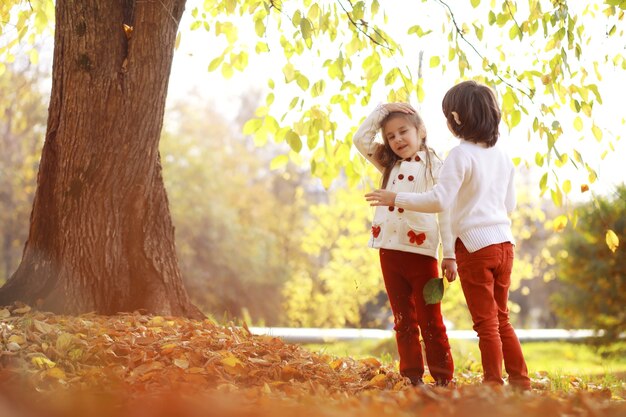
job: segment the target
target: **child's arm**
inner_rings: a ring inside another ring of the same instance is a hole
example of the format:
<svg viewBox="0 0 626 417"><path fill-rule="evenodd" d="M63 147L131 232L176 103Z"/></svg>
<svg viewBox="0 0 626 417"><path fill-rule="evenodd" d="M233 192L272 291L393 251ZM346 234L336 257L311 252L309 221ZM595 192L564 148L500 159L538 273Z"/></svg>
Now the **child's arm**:
<svg viewBox="0 0 626 417"><path fill-rule="evenodd" d="M505 200L505 206L508 214L510 215L516 207L516 197L514 181L514 177L515 169L512 165L511 172L507 192Z"/></svg>
<svg viewBox="0 0 626 417"><path fill-rule="evenodd" d="M380 128L380 123L389 113L383 104L377 106L375 110L370 114L360 126L353 138L353 142L358 151L381 172L384 172L384 167L376 158L376 150L379 146L383 146L382 144L374 142L375 137Z"/></svg>
<svg viewBox="0 0 626 417"><path fill-rule="evenodd" d="M457 267L455 257L455 241L451 228L451 222L450 209L447 209L437 214L439 229L443 250L443 258L441 264L442 274L450 283L456 279L457 271ZM438 183L441 169L441 165L438 164L433 172L435 183Z"/></svg>
<svg viewBox="0 0 626 417"><path fill-rule="evenodd" d="M467 162L463 154L456 147L450 153L445 160L440 172L439 181L432 190L422 193L418 193L404 192L396 193L384 190L376 190L365 195L367 201L369 201L371 206L394 206L409 210L430 213L437 213L443 211L448 208L462 185Z"/></svg>
<svg viewBox="0 0 626 417"><path fill-rule="evenodd" d="M442 275L450 282L454 281L456 279L457 271L454 248L454 238L451 231L450 210L448 209L437 214L439 228L443 249L443 258L441 264Z"/></svg>
<svg viewBox="0 0 626 417"><path fill-rule="evenodd" d="M381 123L386 116L392 112L399 112L409 114L415 113L415 109L408 103L388 103L378 105L375 110L371 113L361 125L353 137L353 142L358 151L382 173L385 167L381 163L376 157L376 150L384 144L374 142L375 136L381 127Z"/></svg>
<svg viewBox="0 0 626 417"><path fill-rule="evenodd" d="M443 249L443 259L455 259L454 238L451 229L450 212L449 208L443 212L437 213L437 216L442 243Z"/></svg>

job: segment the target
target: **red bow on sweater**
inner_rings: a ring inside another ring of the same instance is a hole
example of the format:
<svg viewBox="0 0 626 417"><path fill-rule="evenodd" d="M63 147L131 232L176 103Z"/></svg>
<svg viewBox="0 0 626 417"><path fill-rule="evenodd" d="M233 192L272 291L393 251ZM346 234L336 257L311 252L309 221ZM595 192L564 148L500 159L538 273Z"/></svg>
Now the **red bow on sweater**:
<svg viewBox="0 0 626 417"><path fill-rule="evenodd" d="M425 241L426 237L425 233L422 232L418 234L416 233L412 230L410 230L407 234L408 238L409 236L410 243L413 243L417 245L420 245Z"/></svg>

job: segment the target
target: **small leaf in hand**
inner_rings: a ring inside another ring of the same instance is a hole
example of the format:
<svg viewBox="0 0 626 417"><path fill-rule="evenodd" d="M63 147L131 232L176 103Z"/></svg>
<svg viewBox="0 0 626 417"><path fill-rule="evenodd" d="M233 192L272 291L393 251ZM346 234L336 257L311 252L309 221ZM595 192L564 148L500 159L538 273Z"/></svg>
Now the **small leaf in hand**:
<svg viewBox="0 0 626 417"><path fill-rule="evenodd" d="M424 299L427 305L432 304L437 304L442 300L444 291L444 287L443 278L433 278L428 281L424 287L423 292Z"/></svg>

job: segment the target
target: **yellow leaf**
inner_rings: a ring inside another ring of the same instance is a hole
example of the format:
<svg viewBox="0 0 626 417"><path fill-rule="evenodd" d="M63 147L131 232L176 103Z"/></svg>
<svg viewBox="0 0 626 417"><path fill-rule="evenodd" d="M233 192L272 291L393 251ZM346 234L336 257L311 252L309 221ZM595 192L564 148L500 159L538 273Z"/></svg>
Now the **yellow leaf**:
<svg viewBox="0 0 626 417"><path fill-rule="evenodd" d="M48 376L52 378L60 380L64 380L67 378L65 372L61 369L57 367L55 367L50 369L46 370L46 376Z"/></svg>
<svg viewBox="0 0 626 417"><path fill-rule="evenodd" d="M173 360L174 365L182 369L187 369L189 366L189 362L184 358L178 358Z"/></svg>
<svg viewBox="0 0 626 417"><path fill-rule="evenodd" d="M8 339L9 342L18 343L16 344L23 345L25 342L25 340L23 336L14 334L15 335L11 335Z"/></svg>
<svg viewBox="0 0 626 417"><path fill-rule="evenodd" d="M617 249L619 245L619 239L618 237L613 230L609 229L606 233L606 243L610 250L614 253Z"/></svg>
<svg viewBox="0 0 626 417"><path fill-rule="evenodd" d="M55 330L54 326L38 320L34 320L34 327L40 332L44 334L47 334L52 332Z"/></svg>
<svg viewBox="0 0 626 417"><path fill-rule="evenodd" d="M56 349L61 352L65 351L70 347L72 343L74 338L72 334L67 333L63 333L58 336L58 337L56 341Z"/></svg>
<svg viewBox="0 0 626 417"><path fill-rule="evenodd" d="M595 124L592 126L592 130L593 134L597 141L601 141L603 136L602 130L596 125Z"/></svg>
<svg viewBox="0 0 626 417"><path fill-rule="evenodd" d="M553 222L553 229L555 232L559 232L564 229L568 222L567 216L563 215L559 215L561 216L556 217Z"/></svg>
<svg viewBox="0 0 626 417"><path fill-rule="evenodd" d="M387 379L385 374L379 374L375 376L367 383L368 386L372 386L380 388L385 388L386 386Z"/></svg>
<svg viewBox="0 0 626 417"><path fill-rule="evenodd" d="M335 359L337 360L333 360L330 364L330 367L334 370L335 370L339 368L343 365L343 360L339 359Z"/></svg>
<svg viewBox="0 0 626 417"><path fill-rule="evenodd" d="M229 354L222 358L221 363L226 366L230 367L234 367L238 365L242 365L242 363L239 359L234 356L230 354Z"/></svg>
<svg viewBox="0 0 626 417"><path fill-rule="evenodd" d="M574 119L574 127L577 131L581 131L583 127L583 123L582 119L578 116Z"/></svg>
<svg viewBox="0 0 626 417"><path fill-rule="evenodd" d="M31 311L31 307L29 306L25 306L13 310L13 313L16 314L25 314Z"/></svg>
<svg viewBox="0 0 626 417"><path fill-rule="evenodd" d="M123 24L123 29L127 39L129 39L133 36L132 35L134 29L133 26L130 26L126 24Z"/></svg>
<svg viewBox="0 0 626 417"><path fill-rule="evenodd" d="M375 368L379 368L383 365L375 358L370 357L370 358L361 359L359 362L362 364Z"/></svg>
<svg viewBox="0 0 626 417"><path fill-rule="evenodd" d="M48 359L47 357L43 356L36 356L32 358L31 357L31 362L35 365L40 368L52 368L56 366L56 363Z"/></svg>
<svg viewBox="0 0 626 417"><path fill-rule="evenodd" d="M175 349L178 345L175 343L169 343L165 344L160 347L162 352L162 353L166 353L170 352Z"/></svg>
<svg viewBox="0 0 626 417"><path fill-rule="evenodd" d="M156 327L160 327L164 325L165 321L165 319L161 316L153 316L148 323L149 326Z"/></svg>
<svg viewBox="0 0 626 417"><path fill-rule="evenodd" d="M571 181L569 180L565 180L563 183L562 187L564 192L567 194L571 191Z"/></svg>

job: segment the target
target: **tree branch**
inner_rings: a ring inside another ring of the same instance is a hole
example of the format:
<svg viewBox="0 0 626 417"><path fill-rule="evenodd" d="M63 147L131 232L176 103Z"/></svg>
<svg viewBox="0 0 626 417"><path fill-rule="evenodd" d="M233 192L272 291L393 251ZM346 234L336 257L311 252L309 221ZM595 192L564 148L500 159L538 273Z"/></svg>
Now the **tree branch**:
<svg viewBox="0 0 626 417"><path fill-rule="evenodd" d="M337 2L343 10L348 18L350 22L355 28L359 32L366 36L370 41L379 46L386 49L391 51L393 49L389 46L383 44L376 40L369 34L363 30L361 26L369 27L366 21L361 20L361 25L353 19L352 15L348 11L344 6L341 1L342 0L337 0ZM387 40L384 38L376 28L371 29L384 40L388 44ZM352 4L349 0L348 3Z"/></svg>
<svg viewBox="0 0 626 417"><path fill-rule="evenodd" d="M461 38L481 59L489 61L480 53L472 43L467 40L459 26L456 21L454 14L452 10L448 4L442 0L436 0L447 9L450 15L453 24L457 33ZM518 87L514 86L503 78L498 72L490 68L493 74L503 83L513 89L518 91L529 98L533 102L532 97L530 94Z"/></svg>

